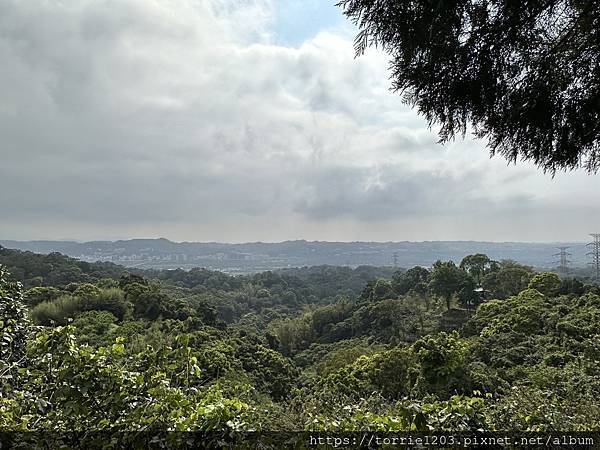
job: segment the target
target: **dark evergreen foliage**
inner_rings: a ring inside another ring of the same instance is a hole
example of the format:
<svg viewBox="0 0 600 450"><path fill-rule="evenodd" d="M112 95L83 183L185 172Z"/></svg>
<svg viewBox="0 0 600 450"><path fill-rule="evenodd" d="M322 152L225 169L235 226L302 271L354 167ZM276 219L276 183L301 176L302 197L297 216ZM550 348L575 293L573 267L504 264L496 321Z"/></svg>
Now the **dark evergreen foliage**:
<svg viewBox="0 0 600 450"><path fill-rule="evenodd" d="M477 136L487 139L492 154L501 154L510 161L529 160L545 170L573 169L582 165L595 172L600 166L600 3L593 1L569 0L536 0L509 2L497 0L409 0L405 1L343 0L339 3L345 15L360 27L355 43L357 54L362 54L369 45L379 46L391 56L392 89L402 93L406 102L417 107L431 124L439 124L441 141L446 141L472 128Z"/></svg>

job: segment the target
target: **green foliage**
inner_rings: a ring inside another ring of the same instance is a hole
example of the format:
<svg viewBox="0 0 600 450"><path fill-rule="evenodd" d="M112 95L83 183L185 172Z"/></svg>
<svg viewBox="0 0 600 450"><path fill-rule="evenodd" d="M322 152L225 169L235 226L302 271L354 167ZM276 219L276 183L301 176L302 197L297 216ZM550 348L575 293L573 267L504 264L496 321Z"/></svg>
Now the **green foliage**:
<svg viewBox="0 0 600 450"><path fill-rule="evenodd" d="M313 340L313 332L311 320L313 315L306 313L301 316L293 319L287 319L277 322L272 325L273 332L277 337L281 345L281 348L284 355L291 355L307 348Z"/></svg>
<svg viewBox="0 0 600 450"><path fill-rule="evenodd" d="M424 295L426 292L428 284L430 280L430 272L426 269L417 265L403 273L399 272L395 273L392 279L392 289L399 295L405 295L412 291L413 293Z"/></svg>
<svg viewBox="0 0 600 450"><path fill-rule="evenodd" d="M57 299L66 292L53 287L34 287L26 291L24 295L24 301L30 308L34 307L43 302L50 302Z"/></svg>
<svg viewBox="0 0 600 450"><path fill-rule="evenodd" d="M289 394L293 385L294 385L298 374L297 370L289 360L278 352L259 344L253 344L249 342L238 342L236 353L241 362L243 368L252 378L257 389L267 393L276 400L280 400L286 398Z"/></svg>
<svg viewBox="0 0 600 450"><path fill-rule="evenodd" d="M158 272L158 278L169 282L190 288L197 288L202 287L210 289L218 289L227 291L240 288L242 284L241 279L227 275L221 272L212 271L202 268L194 268L188 271L180 269Z"/></svg>
<svg viewBox="0 0 600 450"><path fill-rule="evenodd" d="M353 336L361 336L369 334L375 334L380 337L385 341L389 341L393 340L402 341L414 340L419 334L418 318L403 299L388 299L358 307L348 320L351 326Z"/></svg>
<svg viewBox="0 0 600 450"><path fill-rule="evenodd" d="M529 289L535 289L547 296L553 296L557 294L561 286L561 282L560 278L556 274L548 272L542 272L534 275L531 279L528 286Z"/></svg>
<svg viewBox="0 0 600 450"><path fill-rule="evenodd" d="M2 377L10 375L8 371L11 365L17 363L23 359L25 355L25 348L30 324L23 301L22 287L20 283L9 281L7 271L0 264L0 382L3 382Z"/></svg>
<svg viewBox="0 0 600 450"><path fill-rule="evenodd" d="M362 393L367 395L367 391L375 391L385 398L390 399L397 399L409 394L413 387L416 375L415 366L416 361L413 355L408 348L397 347L397 348L370 356L363 356L358 359L350 366L350 370L340 371L337 376L342 375L351 379L355 379L361 384L365 385L367 390Z"/></svg>
<svg viewBox="0 0 600 450"><path fill-rule="evenodd" d="M240 361L235 358L235 348L231 345L222 341L210 341L206 343L197 351L199 364L203 369L203 376L205 380L217 379L232 373L239 372L242 368Z"/></svg>
<svg viewBox="0 0 600 450"><path fill-rule="evenodd" d="M76 283L72 283L66 287L66 289L73 292L73 295L87 301L96 298L101 292L100 288L92 284L88 283L82 283L80 284Z"/></svg>
<svg viewBox="0 0 600 450"><path fill-rule="evenodd" d="M315 334L319 336L326 335L333 335L332 339L338 340L343 338L338 331L336 325L348 318L353 309L353 305L345 299L342 299L342 301L315 309L312 313L311 318L311 326Z"/></svg>
<svg viewBox="0 0 600 450"><path fill-rule="evenodd" d="M70 283L94 282L104 278L117 278L126 270L122 267L111 263L102 262L92 263L83 262L57 253L51 253L47 255L43 255L0 247L0 264L5 266L15 280L20 281L26 288L42 286L65 286Z"/></svg>
<svg viewBox="0 0 600 450"><path fill-rule="evenodd" d="M229 429L244 426L241 417L248 406L239 400L223 398L217 387L203 392L191 387L193 378L199 376L200 371L188 348L182 346L176 350L164 349L157 352L146 352L128 359L123 340L118 338L111 346L95 349L76 345L72 327L59 327L48 333L41 333L32 343L30 356L32 363L28 370L28 395L33 400L21 403L22 412L29 422L35 421L37 429L60 431L103 430L196 430Z"/></svg>
<svg viewBox="0 0 600 450"><path fill-rule="evenodd" d="M463 296L476 284L473 265L484 259L476 255L462 270L451 263L439 263L431 273L421 267L394 273L392 280L368 277L362 300L356 288L342 295L320 298L314 293L330 291L340 276L358 276L352 269L325 270L335 280L320 279L315 271L269 273L232 280L215 278L230 285L215 290L210 286L210 271L200 271L189 279L179 272L173 284L132 274L107 282L72 282L60 289L34 288L27 291L33 320L43 327L30 327L20 285L0 275L2 354L0 365L0 429L5 430L290 430L294 429L407 431L540 430L593 430L599 428L600 366L600 298L589 286L567 283L510 262L484 264L482 285L496 275L494 290L506 292L524 286L516 295L482 302L474 312ZM425 282L449 293L461 303L450 309L425 292ZM322 282L323 286L304 285L306 279Z"/></svg>
<svg viewBox="0 0 600 450"><path fill-rule="evenodd" d="M80 314L72 323L76 337L78 342L90 345L95 347L102 346L107 346L112 340L112 332L118 328L117 324L117 318L111 313L107 311L100 311L92 310Z"/></svg>
<svg viewBox="0 0 600 450"><path fill-rule="evenodd" d="M487 294L488 298L497 299L504 299L517 294L527 288L530 280L534 273L532 268L518 264L512 261L502 261L496 268L483 276L482 284Z"/></svg>
<svg viewBox="0 0 600 450"><path fill-rule="evenodd" d="M344 299L330 305L316 308L299 316L273 322L270 326L273 333L279 340L282 352L286 355L291 356L308 349L313 343L329 343L364 336L372 336L384 342L413 342L419 337L438 328L442 319L442 311L437 307L429 307L426 302L422 302L420 297L408 297L397 299L390 299L351 303Z"/></svg>
<svg viewBox="0 0 600 450"><path fill-rule="evenodd" d="M40 303L31 310L30 314L35 323L43 325L48 325L57 324L64 325L86 309L85 302L77 297L70 295L62 295L62 296L53 301L45 302Z"/></svg>
<svg viewBox="0 0 600 450"><path fill-rule="evenodd" d="M113 288L101 289L93 285L87 284L74 284L71 286L72 294L63 294L56 298L48 301L43 301L35 305L31 311L31 316L37 324L48 325L53 323L65 325L69 320L74 318L85 311L105 311L109 312L120 320L124 320L125 316L130 315L131 307L130 303L125 300L123 293L119 288ZM34 288L33 290L42 289L46 288Z"/></svg>
<svg viewBox="0 0 600 450"><path fill-rule="evenodd" d="M488 415L491 427L500 430L515 430L539 432L549 432L557 430L563 430L572 432L585 431L597 431L600 424L600 409L596 398L590 398L579 395L566 399L559 396L552 390L542 390L528 386L515 386L508 395L504 396L489 410Z"/></svg>
<svg viewBox="0 0 600 450"><path fill-rule="evenodd" d="M412 346L412 350L416 357L420 370L419 378L416 383L415 389L423 394L433 393L443 396L453 392L465 393L470 391L471 381L465 366L465 359L468 349L467 345L459 336L457 332L449 333L442 332L436 335L430 335L420 339Z"/></svg>
<svg viewBox="0 0 600 450"><path fill-rule="evenodd" d="M582 296L585 292L585 286L583 282L578 279L573 277L574 278L565 278L561 279L561 283L558 292L559 295L565 295L572 294L578 296Z"/></svg>
<svg viewBox="0 0 600 450"><path fill-rule="evenodd" d="M383 279L378 279L374 284L371 295L370 295L369 299L374 301L386 299L396 297L390 281Z"/></svg>
<svg viewBox="0 0 600 450"><path fill-rule="evenodd" d="M450 310L452 297L460 294L461 298L467 303L472 301L472 295L475 288L474 282L465 271L459 268L451 261L443 262L438 260L433 266L429 284L429 287L434 294L443 298L446 303L447 309Z"/></svg>
<svg viewBox="0 0 600 450"><path fill-rule="evenodd" d="M172 318L182 320L187 319L193 312L190 306L185 303L169 297L166 293L162 292L160 284L148 280L138 275L128 274L120 278L119 287L125 294L125 303L119 295L111 302L120 308L119 315L124 316L128 309L128 304L133 304L133 316L136 318L142 318L150 320L156 320L160 318L168 319ZM109 293L113 293L113 290L108 290Z"/></svg>
<svg viewBox="0 0 600 450"><path fill-rule="evenodd" d="M498 264L490 259L486 254L473 254L465 257L460 261L459 267L467 272L475 281L477 285L481 285L482 279L485 274L497 270Z"/></svg>
<svg viewBox="0 0 600 450"><path fill-rule="evenodd" d="M341 341L331 349L326 349L324 355L320 357L314 367L317 374L322 377L326 377L344 367L350 365L362 356L369 356L382 351L383 349L381 345L370 345L363 339L352 339L354 340Z"/></svg>
<svg viewBox="0 0 600 450"><path fill-rule="evenodd" d="M87 294L83 297L79 293L79 297L84 299L86 310L104 311L109 312L120 320L131 314L131 304L126 300L123 292L120 288L114 288L98 289ZM79 289L75 291L75 295L78 295Z"/></svg>

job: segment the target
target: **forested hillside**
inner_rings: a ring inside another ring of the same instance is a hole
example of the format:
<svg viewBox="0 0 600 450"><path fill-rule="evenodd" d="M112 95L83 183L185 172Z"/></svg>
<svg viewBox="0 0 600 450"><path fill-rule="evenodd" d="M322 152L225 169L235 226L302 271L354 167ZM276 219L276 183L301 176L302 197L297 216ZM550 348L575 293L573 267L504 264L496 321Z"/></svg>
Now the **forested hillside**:
<svg viewBox="0 0 600 450"><path fill-rule="evenodd" d="M77 260L58 253L51 253L46 255L38 254L32 252L9 249L0 246L0 262L11 274L14 279L20 281L26 288L44 285L48 286L63 285L73 282L95 282L105 278L118 278L126 269L113 263L103 262L90 263Z"/></svg>
<svg viewBox="0 0 600 450"><path fill-rule="evenodd" d="M369 430L388 431L597 430L600 425L600 288L576 280L539 272L510 261L495 262L480 253L466 258L458 265L440 260L429 270L419 267L396 271L367 267L353 269L329 266L295 269L236 277L203 269L130 273L113 264L85 264L56 254L46 256L3 250L0 289L0 383L0 429L21 431L168 430Z"/></svg>

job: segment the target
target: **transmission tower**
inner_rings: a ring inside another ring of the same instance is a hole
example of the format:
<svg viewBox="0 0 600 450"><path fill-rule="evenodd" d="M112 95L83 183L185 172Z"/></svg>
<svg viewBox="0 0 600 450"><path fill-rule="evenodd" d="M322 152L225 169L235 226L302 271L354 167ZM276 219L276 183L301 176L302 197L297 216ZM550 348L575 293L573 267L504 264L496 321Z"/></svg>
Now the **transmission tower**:
<svg viewBox="0 0 600 450"><path fill-rule="evenodd" d="M569 268L568 265L571 261L567 258L572 255L566 251L571 247L556 247L561 251L558 253L552 256L559 257L559 261L555 261L558 266L559 272L565 274L569 272Z"/></svg>
<svg viewBox="0 0 600 450"><path fill-rule="evenodd" d="M600 234L590 234L594 239L594 241L586 245L591 251L586 254L591 257L592 260L590 264L595 270L596 274L596 280L600 282Z"/></svg>

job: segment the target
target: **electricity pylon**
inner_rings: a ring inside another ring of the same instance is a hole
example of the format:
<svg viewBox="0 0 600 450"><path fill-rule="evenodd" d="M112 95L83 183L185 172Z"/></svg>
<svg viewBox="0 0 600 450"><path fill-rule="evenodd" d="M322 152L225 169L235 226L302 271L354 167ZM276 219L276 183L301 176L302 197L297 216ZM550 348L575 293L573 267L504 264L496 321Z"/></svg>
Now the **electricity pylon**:
<svg viewBox="0 0 600 450"><path fill-rule="evenodd" d="M591 257L592 261L591 260L590 265L595 269L596 275L596 280L600 282L600 234L595 233L590 235L594 238L594 241L586 245L591 251L586 254Z"/></svg>
<svg viewBox="0 0 600 450"><path fill-rule="evenodd" d="M559 257L559 261L555 262L557 263L559 272L565 274L569 272L569 268L568 265L571 261L567 258L572 255L566 251L571 247L556 247L561 251L558 253L553 255L554 257L558 256Z"/></svg>

